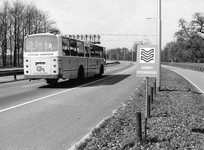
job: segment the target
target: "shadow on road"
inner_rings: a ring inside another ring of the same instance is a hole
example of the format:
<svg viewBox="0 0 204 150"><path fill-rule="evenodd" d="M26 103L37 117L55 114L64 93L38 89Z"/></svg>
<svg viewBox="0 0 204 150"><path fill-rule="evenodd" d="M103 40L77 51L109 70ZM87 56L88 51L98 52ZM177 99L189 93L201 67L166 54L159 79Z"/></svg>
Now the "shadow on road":
<svg viewBox="0 0 204 150"><path fill-rule="evenodd" d="M113 85L118 83L130 76L130 75L125 74L121 74L119 75L113 75L115 76L108 75L104 75L101 77L92 77L84 79L83 81L79 83L80 82L75 79L76 80L71 80L63 81L53 85L47 85L39 87L40 88L72 88L80 86L87 87L96 86ZM87 84L89 85L86 85Z"/></svg>

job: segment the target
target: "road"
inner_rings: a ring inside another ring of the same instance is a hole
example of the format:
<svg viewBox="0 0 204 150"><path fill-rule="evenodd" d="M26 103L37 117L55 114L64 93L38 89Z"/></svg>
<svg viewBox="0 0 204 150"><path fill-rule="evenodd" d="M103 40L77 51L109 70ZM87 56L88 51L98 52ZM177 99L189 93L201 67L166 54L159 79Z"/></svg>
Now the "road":
<svg viewBox="0 0 204 150"><path fill-rule="evenodd" d="M76 84L69 81L63 81L55 86L48 85L42 80L29 82L28 80L24 80L0 84L1 93L0 96L0 149L5 150L61 150L68 149L88 133L103 119L111 115L113 110L117 109L135 90L142 82L143 78L136 78L136 71L134 63L127 62L123 62L119 65L107 67L106 72L103 77L98 79L94 78L90 78L81 84Z"/></svg>
<svg viewBox="0 0 204 150"><path fill-rule="evenodd" d="M169 69L179 74L185 78L195 86L200 92L204 94L204 73L202 72L191 70L181 68L170 66L162 65L162 67Z"/></svg>

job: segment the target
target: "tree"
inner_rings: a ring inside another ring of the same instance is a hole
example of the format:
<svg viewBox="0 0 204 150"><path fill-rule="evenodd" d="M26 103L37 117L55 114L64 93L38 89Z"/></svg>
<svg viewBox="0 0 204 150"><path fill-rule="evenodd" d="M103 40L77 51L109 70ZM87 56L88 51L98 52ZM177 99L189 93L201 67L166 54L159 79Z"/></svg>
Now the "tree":
<svg viewBox="0 0 204 150"><path fill-rule="evenodd" d="M24 37L28 34L43 33L52 31L58 34L61 31L55 26L56 24L55 20L51 20L48 12L45 12L38 9L35 4L31 3L32 4L27 5L19 0L17 0L9 2L9 0L5 0L2 6L0 6L0 55L2 59L2 66L6 66L8 64L15 66L19 66L20 64L22 67L23 59L23 53ZM9 54L10 55L10 59L8 59Z"/></svg>
<svg viewBox="0 0 204 150"><path fill-rule="evenodd" d="M0 13L0 23L1 21L0 28L0 34L1 46L1 50L2 62L3 66L6 66L7 54L7 46L8 42L7 39L8 35L9 21L9 5L8 1L4 1L2 8L2 11Z"/></svg>
<svg viewBox="0 0 204 150"><path fill-rule="evenodd" d="M133 46L133 61L136 61L137 59L137 46L140 45L150 45L151 43L152 42L148 39L144 39L142 42L142 40L140 41L136 41Z"/></svg>
<svg viewBox="0 0 204 150"><path fill-rule="evenodd" d="M189 23L184 20L185 19L180 19L179 22L179 27L181 27L181 29L177 32L175 33L175 37L177 37L177 41L179 42L184 41L186 42L187 48L186 50L191 51L195 58L199 59L200 58L204 58L204 37L204 17L203 13L195 13L193 16L193 20Z"/></svg>

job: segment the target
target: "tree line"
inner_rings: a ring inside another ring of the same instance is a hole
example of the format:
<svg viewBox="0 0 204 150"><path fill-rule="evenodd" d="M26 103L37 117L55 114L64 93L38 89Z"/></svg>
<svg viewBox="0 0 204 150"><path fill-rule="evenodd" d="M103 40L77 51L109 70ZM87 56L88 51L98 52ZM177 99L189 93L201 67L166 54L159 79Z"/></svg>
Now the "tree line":
<svg viewBox="0 0 204 150"><path fill-rule="evenodd" d="M187 22L185 19L181 19L178 21L180 29L174 34L175 41L174 41L167 43L162 52L162 58L161 56L162 61L169 62L169 61L180 62L204 62L204 14L202 13L195 13L191 22Z"/></svg>
<svg viewBox="0 0 204 150"><path fill-rule="evenodd" d="M137 41L134 43L132 48L131 49L125 48L127 47L121 48L108 49L107 52L108 55L107 59L111 60L126 61L136 61L137 59L137 45L150 45L152 43L149 39L145 39L143 40Z"/></svg>
<svg viewBox="0 0 204 150"><path fill-rule="evenodd" d="M36 5L32 3L28 4L26 4L18 0L14 1L10 1L6 0L1 4L0 9L0 67L11 66L22 66L23 62L23 51L24 37L28 34L34 34L39 33L52 32L54 31L60 33L60 30L56 27L56 23L54 20L50 19L49 13L38 9Z"/></svg>

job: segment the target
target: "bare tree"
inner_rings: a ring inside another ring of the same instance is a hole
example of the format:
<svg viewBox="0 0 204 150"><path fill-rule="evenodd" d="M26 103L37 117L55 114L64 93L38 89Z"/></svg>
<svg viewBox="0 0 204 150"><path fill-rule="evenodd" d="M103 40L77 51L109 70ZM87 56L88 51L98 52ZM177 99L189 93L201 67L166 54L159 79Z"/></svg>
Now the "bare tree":
<svg viewBox="0 0 204 150"><path fill-rule="evenodd" d="M3 66L6 66L7 58L7 48L8 42L7 37L8 37L9 21L9 5L8 1L4 1L3 4L0 14L0 32L1 46L2 62Z"/></svg>
<svg viewBox="0 0 204 150"><path fill-rule="evenodd" d="M13 27L12 30L13 28L14 45L14 51L13 64L14 66L18 66L20 62L19 63L20 59L20 53L22 53L22 49L20 49L22 44L23 38L21 32L23 28L24 16L24 11L25 5L21 2L19 2L18 0L12 3L13 7L11 9L11 14L13 23Z"/></svg>
<svg viewBox="0 0 204 150"><path fill-rule="evenodd" d="M0 54L1 58L0 63L2 60L2 66L6 66L9 61L10 65L17 66L22 65L23 55L23 50L24 38L26 34L30 34L50 32L60 33L60 30L56 27L56 23L54 20L50 19L49 13L48 12L44 12L38 9L34 3L31 3L28 5L18 0L13 1L5 0L2 6L0 6ZM7 59L10 54L10 60Z"/></svg>

